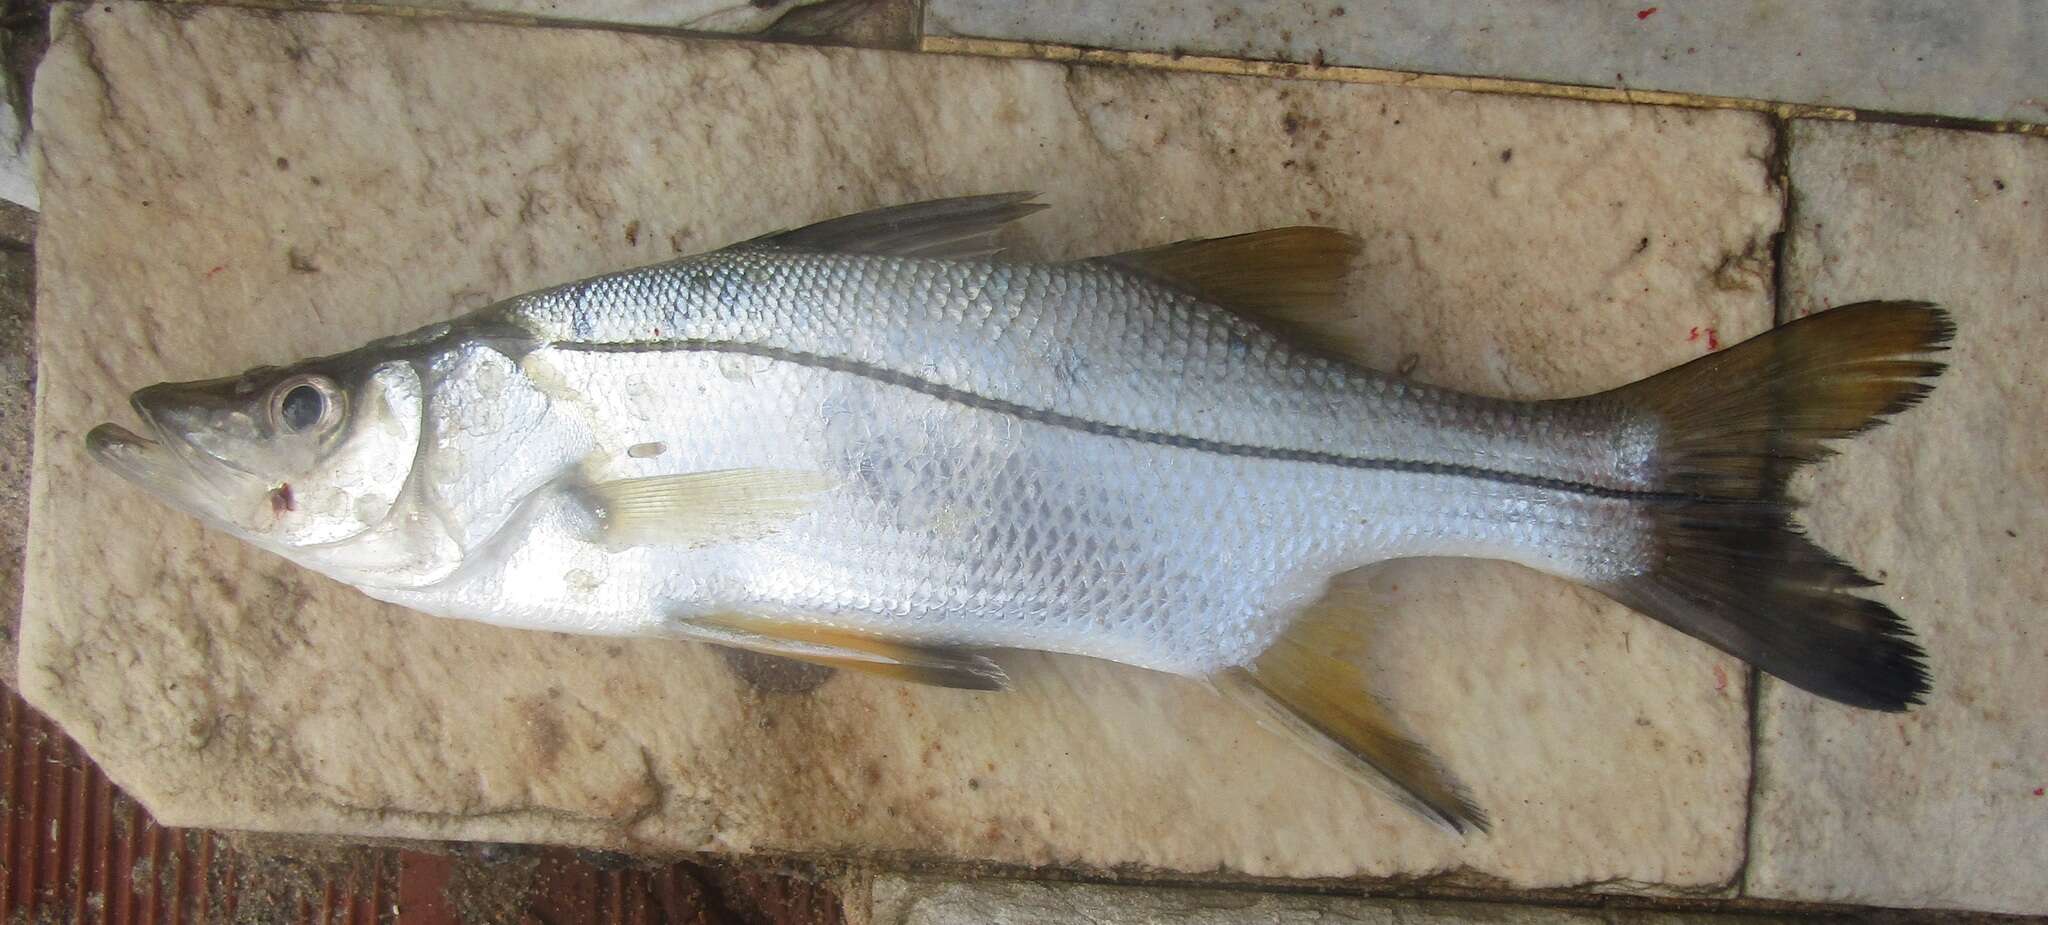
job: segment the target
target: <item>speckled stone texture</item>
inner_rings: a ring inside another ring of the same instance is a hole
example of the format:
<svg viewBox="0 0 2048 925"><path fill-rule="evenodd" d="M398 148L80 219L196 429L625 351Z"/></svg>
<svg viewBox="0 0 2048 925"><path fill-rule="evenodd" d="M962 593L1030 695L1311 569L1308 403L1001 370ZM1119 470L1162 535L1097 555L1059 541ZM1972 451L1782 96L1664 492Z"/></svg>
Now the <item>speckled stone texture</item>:
<svg viewBox="0 0 2048 925"><path fill-rule="evenodd" d="M0 203L0 661L0 683L13 684L28 516L34 380L33 241L36 214L10 203Z"/></svg>
<svg viewBox="0 0 2048 925"><path fill-rule="evenodd" d="M1765 329L1770 319L1768 246L1781 203L1768 178L1769 130L1758 117L1434 92L453 22L441 18L275 13L124 4L61 7L37 99L45 212L40 244L42 381L22 673L24 689L168 823L236 828L571 843L619 848L938 859L1263 877L1461 877L1500 885L1725 890L1740 863L1749 755L1742 666L1592 593L1504 565L1418 561L1378 574L1386 616L1373 636L1382 689L1496 814L1495 833L1459 842L1319 763L1196 684L1083 660L1027 659L1007 696L918 689L844 674L788 694L749 685L709 648L683 643L576 639L429 619L388 607L204 530L87 462L81 434L98 420L129 420L129 389L337 350L545 284L638 264L872 205L990 190L1039 189L1054 207L1018 229L1023 254L1073 256L1303 221L1343 225L1368 242L1356 300L1377 364L1495 394L1560 395L1616 385Z"/></svg>
<svg viewBox="0 0 2048 925"><path fill-rule="evenodd" d="M1425 4L1403 0L1163 0L1147 3L1108 3L1097 0L928 0L926 29L936 34L1285 60L1646 90L1659 90L1976 118L2048 122L2048 23L2035 0L1975 0L1962 4L1922 0L1720 0L1710 3L1652 3L1645 0L1439 0Z"/></svg>
<svg viewBox="0 0 2048 925"><path fill-rule="evenodd" d="M1790 151L1796 206L1786 253L1787 304L1796 314L1864 298L1925 298L1952 310L1960 328L1947 370L1927 403L1853 444L1806 485L1816 537L1888 584L1878 592L1921 632L1931 657L1934 690L1927 705L1905 715L1857 713L1767 681L1761 698L1761 749L1748 888L1758 896L1893 905L2048 913L2048 640L2048 579L2041 570L2041 544L2048 534L2048 405L2039 351L2048 310L2048 140L1879 126L1796 123Z"/></svg>
<svg viewBox="0 0 2048 925"><path fill-rule="evenodd" d="M1175 925L1427 925L1461 923L1497 925L1751 925L1783 920L1758 916L1681 912L1579 909L1493 903L1276 894L1233 891L986 880L967 882L887 876L875 880L869 908L850 910L849 925Z"/></svg>

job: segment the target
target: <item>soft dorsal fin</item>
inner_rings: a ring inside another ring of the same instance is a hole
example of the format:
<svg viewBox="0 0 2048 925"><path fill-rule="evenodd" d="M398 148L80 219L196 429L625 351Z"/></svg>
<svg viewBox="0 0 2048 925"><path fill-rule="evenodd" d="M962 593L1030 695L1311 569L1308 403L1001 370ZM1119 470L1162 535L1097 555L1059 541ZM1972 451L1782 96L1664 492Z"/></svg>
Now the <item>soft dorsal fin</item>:
<svg viewBox="0 0 2048 925"><path fill-rule="evenodd" d="M839 253L956 259L987 256L1001 251L994 238L1002 227L1047 207L1030 201L1038 194L1030 192L1013 192L978 196L941 199L869 210L751 239L747 245Z"/></svg>
<svg viewBox="0 0 2048 925"><path fill-rule="evenodd" d="M1294 736L1325 762L1359 776L1425 817L1458 833L1489 828L1488 819L1465 790L1424 746L1404 735L1384 704L1370 693L1360 670L1339 654L1356 650L1367 621L1364 582L1357 571L1336 576L1322 598L1310 606L1270 648L1246 667L1231 669L1213 678L1218 689Z"/></svg>
<svg viewBox="0 0 2048 925"><path fill-rule="evenodd" d="M717 615L680 621L701 636L716 643L847 670L858 671L898 681L965 690L1000 691L1009 687L1005 671L987 656L970 649L903 642L824 626L735 615Z"/></svg>
<svg viewBox="0 0 2048 925"><path fill-rule="evenodd" d="M1144 275L1252 319L1300 347L1355 361L1364 356L1356 316L1346 308L1346 290L1351 267L1362 246L1356 236L1328 227L1292 226L1218 238L1197 239L1104 257L1100 260Z"/></svg>

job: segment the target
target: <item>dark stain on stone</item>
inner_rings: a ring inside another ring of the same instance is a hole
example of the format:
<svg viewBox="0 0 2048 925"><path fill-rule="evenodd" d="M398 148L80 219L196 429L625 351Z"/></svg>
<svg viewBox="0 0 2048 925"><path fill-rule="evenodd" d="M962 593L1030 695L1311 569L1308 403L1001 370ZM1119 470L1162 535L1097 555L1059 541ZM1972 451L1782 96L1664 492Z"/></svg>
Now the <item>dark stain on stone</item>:
<svg viewBox="0 0 2048 925"><path fill-rule="evenodd" d="M532 698L520 704L517 711L528 730L534 767L542 773L552 771L557 764L568 737L562 719L557 710L544 699Z"/></svg>
<svg viewBox="0 0 2048 925"><path fill-rule="evenodd" d="M727 668L756 691L777 694L800 694L807 693L821 686L835 674L835 669L782 657L721 646L716 648Z"/></svg>

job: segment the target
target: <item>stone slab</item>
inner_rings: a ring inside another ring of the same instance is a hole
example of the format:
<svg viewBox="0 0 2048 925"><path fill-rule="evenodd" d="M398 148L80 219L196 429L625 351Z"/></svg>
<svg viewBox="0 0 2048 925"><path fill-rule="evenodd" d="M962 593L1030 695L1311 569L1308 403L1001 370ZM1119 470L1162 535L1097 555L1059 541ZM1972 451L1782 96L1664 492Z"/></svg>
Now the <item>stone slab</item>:
<svg viewBox="0 0 2048 925"><path fill-rule="evenodd" d="M1122 4L1082 0L928 0L927 33L1319 63L1637 89L1648 89L1986 119L2048 122L2048 23L2035 0L1974 0L1965 4L1923 0L1729 0L1711 3L1654 3L1647 0L1540 0L1512 3L1472 0L1417 3L1400 0L1173 0L1164 3Z"/></svg>
<svg viewBox="0 0 2048 925"><path fill-rule="evenodd" d="M1954 313L1960 330L1945 373L1928 402L1851 445L1807 485L1816 537L1887 583L1880 593L1923 634L1935 679L1929 704L1904 715L1858 713L1767 682L1761 699L1761 749L1748 887L1756 896L2048 914L2048 625L2048 579L2039 567L2048 524L2048 392L2039 357L2048 311L2048 140L1906 128L1801 122L1793 130L1791 169L1797 204L1787 246L1788 307L1798 313L1865 298L1923 298L1941 302Z"/></svg>
<svg viewBox="0 0 2048 925"><path fill-rule="evenodd" d="M849 914L851 925L1234 925L1428 925L1462 923L1501 925L1756 925L1785 921L1777 918L1721 913L1589 909L1442 900L1387 899L1160 887L983 880L963 881L887 876L873 882L870 907Z"/></svg>
<svg viewBox="0 0 2048 925"><path fill-rule="evenodd" d="M1497 393L1556 396L1619 384L1768 326L1768 244L1781 210L1768 176L1769 127L1757 116L1409 90L375 16L95 5L61 7L37 99L46 211L40 238L41 385L22 687L167 823L233 828L583 844L646 852L678 850L927 858L1263 877L1465 876L1517 885L1716 890L1739 865L1748 765L1744 673L1737 663L1585 591L1504 565L1418 561L1380 573L1388 617L1374 635L1383 689L1497 816L1493 835L1457 841L1297 750L1197 684L1083 660L1037 659L1005 697L927 690L842 675L802 694L750 686L708 647L579 639L428 619L389 607L203 530L87 462L79 441L91 423L125 418L128 389L344 348L545 284L664 258L863 207L940 195L1035 187L1055 206L1019 229L1021 253L1068 257L1309 220L1343 225L1368 242L1357 302L1379 363L1431 380Z"/></svg>

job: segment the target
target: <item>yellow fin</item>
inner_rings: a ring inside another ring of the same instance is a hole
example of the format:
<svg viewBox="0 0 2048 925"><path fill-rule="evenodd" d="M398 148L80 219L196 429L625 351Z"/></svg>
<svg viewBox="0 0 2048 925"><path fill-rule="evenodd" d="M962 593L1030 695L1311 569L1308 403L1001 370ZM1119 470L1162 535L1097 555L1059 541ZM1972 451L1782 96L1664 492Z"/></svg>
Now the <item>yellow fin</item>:
<svg viewBox="0 0 2048 925"><path fill-rule="evenodd" d="M601 521L605 541L616 546L653 545L703 546L758 538L811 509L815 496L836 484L821 473L799 470L739 468L607 481L587 487Z"/></svg>
<svg viewBox="0 0 2048 925"><path fill-rule="evenodd" d="M1473 827L1485 832L1491 823L1465 790L1425 747L1402 734L1384 705L1367 690L1361 671L1339 654L1356 648L1357 636L1365 628L1361 584L1354 572L1338 576L1325 596L1304 612L1280 639L1248 667L1230 669L1212 679L1220 691L1296 737L1322 760L1381 786L1382 790L1422 815L1460 834Z"/></svg>
<svg viewBox="0 0 2048 925"><path fill-rule="evenodd" d="M1100 258L1106 262L1146 275L1256 321L1297 346L1354 362L1363 357L1363 332L1354 313L1346 308L1346 290L1352 264L1362 247L1356 237L1336 229L1298 225L1220 238L1198 239Z"/></svg>
<svg viewBox="0 0 2048 925"><path fill-rule="evenodd" d="M964 690L999 691L1008 688L1008 677L1000 666L983 654L959 647L935 646L897 641L830 627L734 615L719 615L682 621L716 643L838 668L863 672L894 680Z"/></svg>

